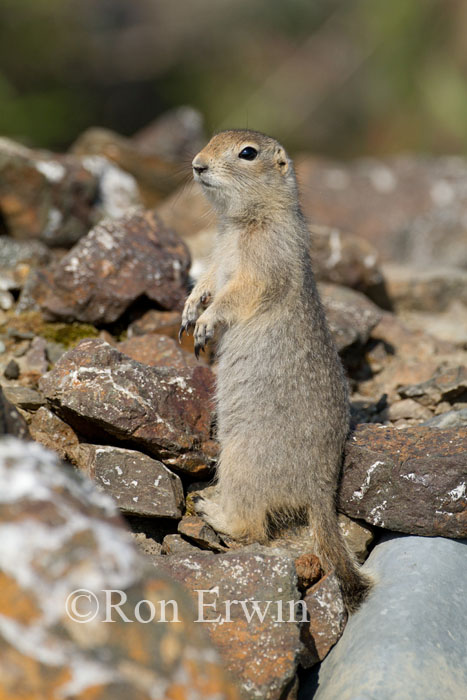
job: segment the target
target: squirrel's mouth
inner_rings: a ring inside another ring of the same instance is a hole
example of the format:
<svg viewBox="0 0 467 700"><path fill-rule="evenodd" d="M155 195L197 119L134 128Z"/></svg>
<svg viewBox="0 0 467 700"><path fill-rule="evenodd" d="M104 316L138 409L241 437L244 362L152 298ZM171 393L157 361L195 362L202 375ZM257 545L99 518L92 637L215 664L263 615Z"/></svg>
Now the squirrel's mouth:
<svg viewBox="0 0 467 700"><path fill-rule="evenodd" d="M194 173L194 180L200 184L204 187L210 188L214 188L217 186L212 183L204 179L199 175L196 173Z"/></svg>

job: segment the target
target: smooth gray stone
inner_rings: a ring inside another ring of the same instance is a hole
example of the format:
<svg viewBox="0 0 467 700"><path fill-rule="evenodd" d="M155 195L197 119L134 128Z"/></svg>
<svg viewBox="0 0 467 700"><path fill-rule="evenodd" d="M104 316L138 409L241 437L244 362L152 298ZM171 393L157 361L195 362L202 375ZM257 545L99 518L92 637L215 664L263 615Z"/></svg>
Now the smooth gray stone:
<svg viewBox="0 0 467 700"><path fill-rule="evenodd" d="M341 639L318 669L311 673L304 683L299 696L300 700L410 700L465 700L467 694L467 540L453 540L442 538L388 535L373 551L363 569L376 574L378 580L370 598L355 615L351 616Z"/></svg>

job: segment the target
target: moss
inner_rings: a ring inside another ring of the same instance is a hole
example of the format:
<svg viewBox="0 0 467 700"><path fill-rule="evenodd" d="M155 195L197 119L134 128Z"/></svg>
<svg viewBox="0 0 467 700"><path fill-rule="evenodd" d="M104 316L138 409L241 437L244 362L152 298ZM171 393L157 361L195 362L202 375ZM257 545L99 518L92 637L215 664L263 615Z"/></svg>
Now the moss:
<svg viewBox="0 0 467 700"><path fill-rule="evenodd" d="M2 329L5 328L10 332L27 333L29 332L41 337L50 342L54 342L63 345L66 349L71 348L78 344L82 339L99 336L99 331L93 325L76 322L71 323L57 322L49 322L45 321L41 313L34 311L17 314L8 314Z"/></svg>

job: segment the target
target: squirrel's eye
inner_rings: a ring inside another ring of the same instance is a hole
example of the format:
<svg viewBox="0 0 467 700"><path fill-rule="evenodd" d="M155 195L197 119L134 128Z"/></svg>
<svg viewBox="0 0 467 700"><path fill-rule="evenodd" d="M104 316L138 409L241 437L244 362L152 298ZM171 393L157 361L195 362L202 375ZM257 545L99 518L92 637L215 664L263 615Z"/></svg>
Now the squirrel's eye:
<svg viewBox="0 0 467 700"><path fill-rule="evenodd" d="M255 148L248 146L243 149L239 154L239 158L241 158L250 161L254 160L258 154L258 152Z"/></svg>

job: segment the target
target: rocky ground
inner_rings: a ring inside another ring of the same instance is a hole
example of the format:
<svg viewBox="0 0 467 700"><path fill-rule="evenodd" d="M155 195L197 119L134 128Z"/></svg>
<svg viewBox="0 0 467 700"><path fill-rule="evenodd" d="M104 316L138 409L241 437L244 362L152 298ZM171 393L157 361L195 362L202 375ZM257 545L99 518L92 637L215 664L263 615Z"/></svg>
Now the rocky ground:
<svg viewBox="0 0 467 700"><path fill-rule="evenodd" d="M204 137L170 121L170 114L130 140L96 128L85 133L67 155L34 150L0 139L0 430L0 580L0 686L4 697L96 698L250 698L284 700L316 698L403 697L402 688L414 688L406 697L455 697L462 683L462 645L466 644L465 582L467 522L467 161L460 158L422 159L418 157L340 164L302 155L297 161L303 204L311 225L310 248L326 311L351 386L353 429L348 439L338 502L342 530L357 558L379 576L374 596L348 623L334 574L322 570L307 530L288 531L268 546L242 546L217 534L193 513L192 494L210 487L218 449L213 402L216 366L214 353L194 361L191 337L176 342L182 305L191 281L203 269L214 226L198 189L181 181L182 164ZM181 623L126 624L120 619L112 628L99 617L87 625L70 622L63 605L69 593L76 588L125 590L128 616L139 600L178 600ZM436 684L413 675L422 660L438 670ZM207 591L204 625L194 623L200 590ZM258 615L246 605L253 601L271 601ZM226 616L226 603L236 601Z"/></svg>

